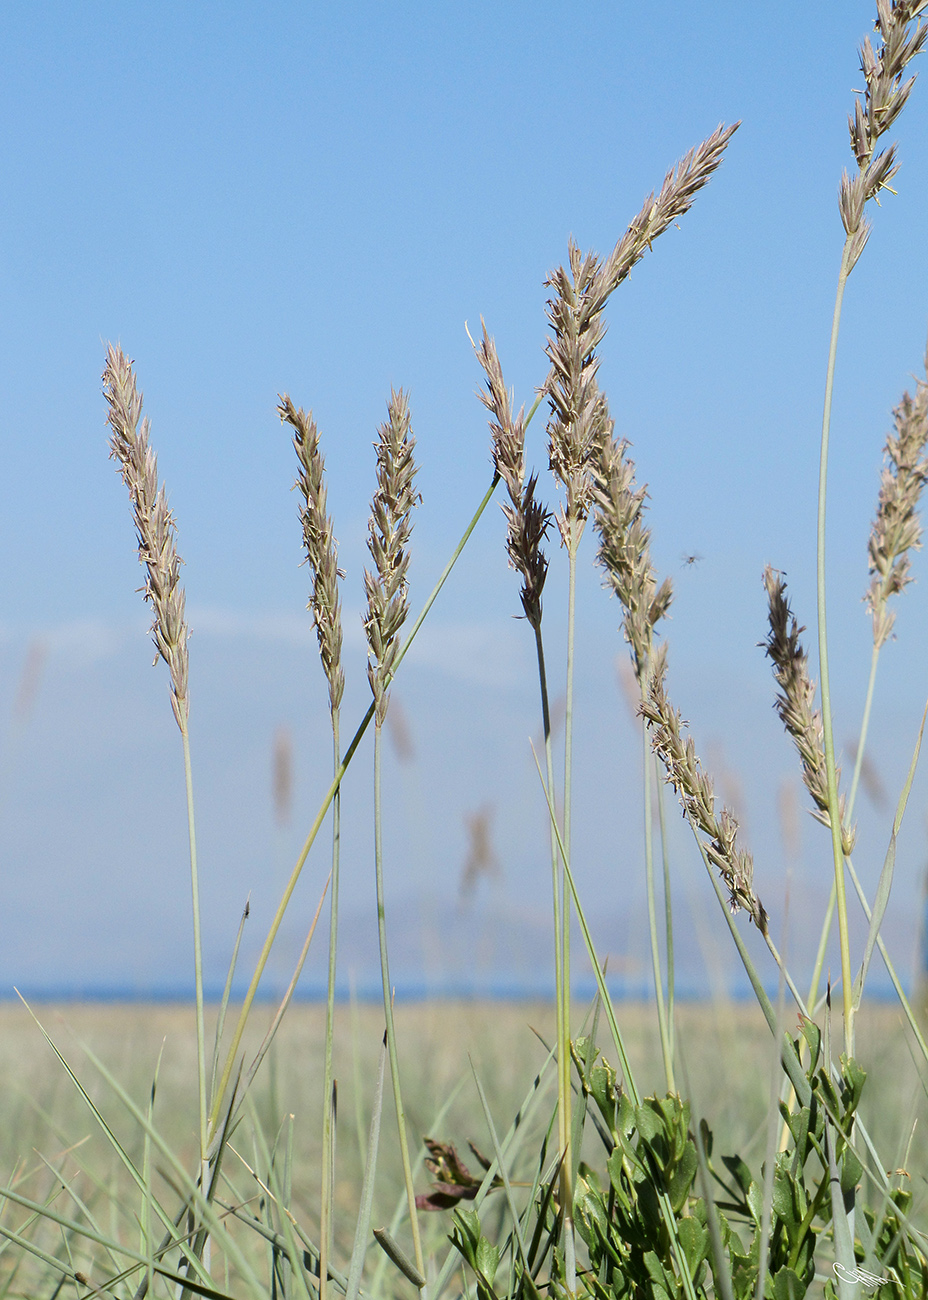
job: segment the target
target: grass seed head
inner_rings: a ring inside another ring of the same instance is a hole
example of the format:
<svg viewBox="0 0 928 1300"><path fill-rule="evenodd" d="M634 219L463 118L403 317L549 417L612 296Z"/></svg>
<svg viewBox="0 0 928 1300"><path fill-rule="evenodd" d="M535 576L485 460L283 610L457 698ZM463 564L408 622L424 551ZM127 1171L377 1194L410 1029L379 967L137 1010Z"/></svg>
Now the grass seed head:
<svg viewBox="0 0 928 1300"><path fill-rule="evenodd" d="M334 716L340 705L344 688L344 673L342 665L342 629L338 579L344 576L338 567L336 542L331 518L327 512L327 495L324 476L325 464L319 445L318 431L311 414L296 408L289 397L285 395L280 398L278 409L281 420L294 429L293 444L301 466L296 485L302 499L300 513L306 559L312 575L312 592L308 606L314 618L320 655L329 688L330 709Z"/></svg>
<svg viewBox="0 0 928 1300"><path fill-rule="evenodd" d="M111 428L110 455L116 461L129 493L137 533L140 564L147 570L143 597L153 608L152 638L158 653L168 666L171 678L172 706L181 733L186 734L189 710L188 695L188 629L185 619L185 593L180 581L181 560L175 547L176 524L163 486L158 483L156 456L149 443L150 421L142 416L143 396L137 389L132 365L119 346L108 345L103 391L109 407L107 422Z"/></svg>
<svg viewBox="0 0 928 1300"><path fill-rule="evenodd" d="M909 552L921 548L922 527L918 511L920 496L928 476L928 460L924 455L928 436L928 381L918 380L914 398L906 391L893 413L895 433L888 434L877 510L868 545L869 567L871 582L865 599L872 616L875 646L881 647L891 634L896 614L886 606L890 597L901 592L912 580ZM928 354L925 363L928 376Z"/></svg>
<svg viewBox="0 0 928 1300"><path fill-rule="evenodd" d="M746 909L757 928L764 934L767 929L767 914L753 888L753 861L750 853L740 848L737 841L738 823L731 811L725 807L716 815L713 782L699 762L692 736L684 736L684 725L679 712L672 707L665 690L666 664L666 647L662 647L653 655L646 693L640 710L650 727L652 747L664 766L667 780L677 793L687 819L703 837L703 846L710 862L719 872L728 890L731 912Z"/></svg>
<svg viewBox="0 0 928 1300"><path fill-rule="evenodd" d="M550 468L566 490L566 502L557 517L563 544L572 549L578 544L593 499L596 462L605 439L612 433L607 406L597 382L598 358L595 351L607 330L602 315L609 297L657 238L692 205L696 195L720 164L724 151L738 124L720 127L667 173L657 197L651 192L639 213L608 257L601 261L592 251L584 255L572 239L569 244L567 267L558 267L545 283L554 291L546 309L553 332L545 349L552 365L545 387L551 413L548 427Z"/></svg>
<svg viewBox="0 0 928 1300"><path fill-rule="evenodd" d="M374 561L374 573L365 570L364 581L368 604L364 622L369 648L368 676L375 702L375 723L382 726L388 707L388 687L393 675L399 650L397 637L408 613L407 591L408 545L412 529L411 512L420 499L414 488L416 469L413 457L415 442L411 429L407 398L402 389L391 393L388 409L388 420L380 426L377 453L377 488L373 497L368 529L368 546Z"/></svg>
<svg viewBox="0 0 928 1300"><path fill-rule="evenodd" d="M566 490L566 504L558 511L558 526L564 545L573 549L579 541L592 502L594 467L603 441L609 431L608 409L596 379L599 362L595 349L606 333L601 308L591 311L590 300L597 286L599 263L594 253L583 255L571 239L568 252L568 268L559 267L546 282L554 292L546 307L553 334L545 348L552 365L547 387L551 416L548 424L550 469Z"/></svg>
<svg viewBox="0 0 928 1300"><path fill-rule="evenodd" d="M641 691L645 690L647 672L652 653L655 625L666 615L672 600L672 584L668 577L658 588L650 555L650 531L644 523L645 488L635 484L635 465L626 455L628 443L614 439L612 420L601 447L593 484L594 520L599 539L597 559L606 576L606 583L618 597L623 609L623 633L631 648L635 672Z"/></svg>
<svg viewBox="0 0 928 1300"><path fill-rule="evenodd" d="M502 506L507 522L507 552L509 563L522 577L521 601L526 618L536 631L540 628L542 615L542 594L547 574L548 561L542 547L551 523L551 514L536 497L537 479L535 475L525 478L524 446L525 432L524 407L513 417L511 399L505 385L495 343L483 325L482 341L476 348L477 357L486 375L486 390L480 390L477 396L491 414L490 424L495 468L506 488L509 501Z"/></svg>
<svg viewBox="0 0 928 1300"><path fill-rule="evenodd" d="M898 169L894 144L880 153L876 152L879 140L892 126L905 105L916 77L902 81L907 66L923 48L928 32L917 20L928 7L926 0L877 0L877 17L873 27L879 38L876 49L868 36L859 49L860 67L865 83L865 91L855 97L854 110L848 120L851 147L857 167L856 174L843 173L839 190L839 210L849 242L847 250L848 273L853 269L869 237L869 224L864 217L865 204L889 186Z"/></svg>
<svg viewBox="0 0 928 1300"><path fill-rule="evenodd" d="M828 788L821 712L814 709L816 686L809 675L807 654L800 640L804 628L799 625L789 605L783 575L768 565L764 573L764 583L768 598L768 636L763 648L773 664L774 677L779 687L774 706L787 732L793 740L800 757L803 779L815 805L811 815L827 827L831 826L828 802ZM842 847L846 856L852 852L856 835L854 828L845 825L845 802L843 794L838 800L842 822ZM840 780L840 767L836 771L836 782Z"/></svg>

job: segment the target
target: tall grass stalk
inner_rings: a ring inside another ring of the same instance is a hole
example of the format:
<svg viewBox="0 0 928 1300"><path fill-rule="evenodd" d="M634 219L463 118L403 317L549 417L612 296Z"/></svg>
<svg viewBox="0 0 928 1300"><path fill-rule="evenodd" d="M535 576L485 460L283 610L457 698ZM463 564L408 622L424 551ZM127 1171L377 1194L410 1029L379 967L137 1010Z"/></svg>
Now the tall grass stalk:
<svg viewBox="0 0 928 1300"><path fill-rule="evenodd" d="M650 940L659 1032L667 1092L675 1093L670 1009L664 998L663 977L657 929L657 916L654 873L652 789L652 758L647 728L642 727L644 790L644 831L646 882ZM664 846L664 878L666 917L668 930L668 989L672 987L670 968L672 964L672 935L670 929L670 918L666 850Z"/></svg>
<svg viewBox="0 0 928 1300"><path fill-rule="evenodd" d="M423 1285L425 1272L402 1095L389 970L383 878L382 809L382 730L389 704L389 686L394 674L399 647L397 638L408 612L408 545L412 527L411 513L419 500L414 488L416 470L413 455L415 445L406 395L402 391L391 393L387 419L380 427L377 449L377 489L373 497L367 542L374 564L373 572L365 570L364 583L368 601L365 624L369 650L368 676L375 710L374 753L374 820L376 895L382 983L389 1058L401 1154L416 1264Z"/></svg>
<svg viewBox="0 0 928 1300"><path fill-rule="evenodd" d="M914 84L914 77L903 83L902 78L910 61L923 49L928 30L920 25L911 33L910 28L927 7L924 0L880 0L875 28L881 40L876 51L867 37L860 48L860 65L865 81L864 99L855 98L854 115L849 118L850 141L856 164L856 175L843 174L838 205L846 234L840 262L830 336L823 409L817 517L817 607L823 731L841 960L842 993L846 1051L854 1053L854 1016L842 839L837 785L828 658L826 603L826 523L827 475L835 365L843 301L847 280L868 241L870 226L864 215L866 204L886 189L897 172L894 144L876 154L877 143L901 112Z"/></svg>
<svg viewBox="0 0 928 1300"><path fill-rule="evenodd" d="M655 757L653 764L657 798L663 877L665 924L667 999L667 1034L669 1038L671 1064L673 1060L675 1031L674 1009L675 1005L675 973L672 895L670 872L670 857L665 808L664 788L659 778L658 762Z"/></svg>
<svg viewBox="0 0 928 1300"><path fill-rule="evenodd" d="M844 871L844 860L834 746L827 640L825 565L827 474L834 376L839 326L845 286L850 269L849 256L850 234L842 253L831 331L826 377L821 443L817 516L817 612L823 739L834 872L835 895L839 934L845 1046L849 1056L854 1054L853 1004L849 938Z"/></svg>
<svg viewBox="0 0 928 1300"><path fill-rule="evenodd" d="M563 863L565 876L575 907L589 957L620 1059L629 1093L636 1107L641 1107L642 1095L635 1082L603 974L602 966L595 948L570 865L568 854L558 827L550 791L545 787L544 792ZM680 1284L686 1300L696 1300L685 1252L681 1243L677 1226L666 1189L657 1185L654 1189L660 1213L680 1275ZM544 782L538 760L535 754L536 769L544 788Z"/></svg>
<svg viewBox="0 0 928 1300"><path fill-rule="evenodd" d="M191 882L196 1018L200 1175L203 1191L208 1187L208 1111L199 887L192 771L189 739L188 658L184 587L180 583L181 560L176 549L176 526L163 485L159 485L156 456L149 443L150 421L142 417L143 397L138 390L132 365L119 346L108 345L103 381L111 432L110 449L129 492L137 534L140 563L146 568L144 598L153 608L152 638L159 656L165 661L171 675L171 705L182 738Z"/></svg>
<svg viewBox="0 0 928 1300"><path fill-rule="evenodd" d="M548 685L542 632L543 594L549 563L543 547L551 524L551 514L536 497L537 476L525 474L525 430L528 422L523 408L514 414L495 345L484 324L480 344L474 347L486 377L486 390L477 394L491 416L490 422L495 470L505 485L508 500L502 507L507 523L507 553L510 566L522 576L520 598L525 618L533 630L539 683L548 789L555 789ZM557 1112L560 1196L565 1222L568 1273L574 1286L573 1271L570 1102L569 968L567 964L565 904L563 877L555 829L549 830L552 875L558 1096Z"/></svg>
<svg viewBox="0 0 928 1300"><path fill-rule="evenodd" d="M296 485L301 495L300 514L306 560L312 576L312 591L308 607L313 615L321 661L327 678L333 747L333 772L337 772L340 764L340 709L345 679L341 660L342 630L338 582L340 575L333 524L327 510L324 459L320 449L318 431L311 415L295 408L288 396L283 396L278 407L280 418L293 428L293 443L301 467ZM335 1109L333 1066L334 1017L337 956L340 849L340 791L335 792L332 807L332 850L328 968L323 1085L322 1158L320 1217L320 1300L328 1300L328 1265L331 1246L335 1168Z"/></svg>

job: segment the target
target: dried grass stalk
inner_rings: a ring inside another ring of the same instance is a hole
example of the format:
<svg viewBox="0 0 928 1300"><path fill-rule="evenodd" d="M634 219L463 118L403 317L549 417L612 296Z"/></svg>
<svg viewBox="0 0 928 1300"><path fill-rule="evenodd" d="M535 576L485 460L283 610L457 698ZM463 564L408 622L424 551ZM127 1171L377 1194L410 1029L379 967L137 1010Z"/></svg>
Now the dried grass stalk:
<svg viewBox="0 0 928 1300"><path fill-rule="evenodd" d="M870 227L864 216L865 204L887 187L898 170L894 144L879 154L876 150L880 137L889 130L904 106L914 84L915 76L902 80L906 67L923 48L928 30L919 23L913 32L910 27L928 7L926 0L877 0L878 15L873 28L880 38L877 49L867 36L860 47L860 68L865 80L863 99L856 95L853 113L848 119L851 146L857 165L857 175L843 174L839 194L839 209L849 242L847 272L851 270L861 254L869 236Z"/></svg>
<svg viewBox="0 0 928 1300"><path fill-rule="evenodd" d="M692 736L684 738L682 717L671 705L665 691L666 647L660 647L652 657L646 696L641 703L641 712L651 727L653 748L665 767L667 779L677 793L687 819L704 838L704 848L709 861L720 873L729 892L732 913L744 907L761 933L767 933L767 914L753 888L753 862L750 853L740 848L737 843L738 821L726 806L716 815L713 782L699 762Z"/></svg>
<svg viewBox="0 0 928 1300"><path fill-rule="evenodd" d="M327 512L327 495L324 476L325 464L319 445L318 430L311 413L296 408L288 395L282 395L278 407L280 418L294 430L293 444L300 463L299 476L295 485L303 498L300 512L306 557L313 579L312 593L307 607L313 615L321 659L329 688L330 711L334 714L338 711L344 691L344 673L342 665L342 629L338 579L344 576L338 567L336 542L331 518Z"/></svg>
<svg viewBox="0 0 928 1300"><path fill-rule="evenodd" d="M831 826L828 804L827 778L821 712L814 709L816 686L809 676L808 657L799 638L803 631L793 614L786 595L786 585L781 574L768 565L764 574L764 584L767 592L769 633L764 648L773 665L774 675L779 688L774 706L787 732L793 739L801 760L803 779L815 805L812 815L827 828ZM855 830L845 825L845 800L842 794L839 801L843 853L847 856L853 851ZM840 780L840 767L835 772L836 785Z"/></svg>
<svg viewBox="0 0 928 1300"><path fill-rule="evenodd" d="M555 291L546 308L553 332L545 349L553 367L547 388L551 414L548 426L550 468L566 490L566 503L558 512L557 521L563 544L570 549L578 544L592 502L594 470L604 440L610 431L609 411L596 379L599 362L595 349L606 331L602 311L589 311L587 302L597 289L600 269L597 257L591 252L584 257L571 238L568 249L568 268L559 267L545 283Z"/></svg>
<svg viewBox="0 0 928 1300"><path fill-rule="evenodd" d="M172 709L182 734L186 735L189 711L188 696L188 629L185 619L185 593L180 581L181 560L175 548L175 520L168 506L165 488L158 483L156 456L149 443L150 421L141 418L143 397L137 390L132 364L119 347L109 344L103 380L104 394L109 407L107 422L111 426L110 455L118 464L129 493L138 537L139 560L146 570L144 598L153 607L152 637L158 653L170 669Z"/></svg>
<svg viewBox="0 0 928 1300"><path fill-rule="evenodd" d="M635 674L642 692L646 690L646 679L653 648L655 625L666 615L672 600L672 583L668 577L658 588L650 555L650 531L644 523L645 488L635 484L635 465L625 454L629 444L615 439L611 419L601 447L593 487L594 520L599 539L597 559L606 576L606 583L618 598L623 608L623 633L631 648Z"/></svg>
<svg viewBox="0 0 928 1300"><path fill-rule="evenodd" d="M548 561L542 547L551 523L551 514L536 498L537 478L533 473L526 482L524 456L525 424L524 407L513 417L511 399L505 384L495 344L483 324L482 340L475 350L486 377L486 391L479 391L477 396L491 414L490 426L495 468L506 488L509 501L502 506L507 522L507 552L509 563L522 577L521 601L526 618L536 632L540 629L542 614L542 594L547 574Z"/></svg>
<svg viewBox="0 0 928 1300"><path fill-rule="evenodd" d="M901 592L911 581L909 551L921 548L922 527L918 511L919 499L928 475L928 460L924 455L928 434L928 382L919 379L914 398L906 391L893 413L895 432L887 437L878 506L868 545L869 568L872 578L865 600L872 616L875 647L881 647L891 634L896 614L887 608L888 598ZM924 363L928 375L928 353Z"/></svg>
<svg viewBox="0 0 928 1300"><path fill-rule="evenodd" d="M419 498L413 487L416 471L413 456L415 441L411 431L407 398L402 389L391 393L388 409L388 420L380 426L377 453L377 488L372 501L368 545L376 567L373 574L365 569L364 580L368 603L364 624L369 646L368 675L375 702L375 724L381 727L388 707L388 688L394 672L398 651L397 636L408 613L407 589L408 544L412 529L411 512Z"/></svg>
<svg viewBox="0 0 928 1300"><path fill-rule="evenodd" d="M608 411L596 379L598 364L596 349L606 332L603 313L607 300L658 236L689 209L697 194L717 168L736 126L721 127L668 172L657 197L652 193L609 256L602 261L592 252L583 255L572 239L569 244L567 268L559 267L546 282L555 291L546 308L553 332L546 349L552 367L546 386L551 412L548 429L550 467L565 488L567 500L557 519L564 546L577 545L592 502L596 464L605 438L611 433Z"/></svg>
<svg viewBox="0 0 928 1300"><path fill-rule="evenodd" d="M690 208L698 192L709 180L720 164L726 147L740 123L729 126L720 125L715 132L699 145L692 149L667 173L656 199L653 193L646 199L639 213L598 271L596 282L585 303L585 310L591 314L602 312L608 297L628 275L655 239Z"/></svg>

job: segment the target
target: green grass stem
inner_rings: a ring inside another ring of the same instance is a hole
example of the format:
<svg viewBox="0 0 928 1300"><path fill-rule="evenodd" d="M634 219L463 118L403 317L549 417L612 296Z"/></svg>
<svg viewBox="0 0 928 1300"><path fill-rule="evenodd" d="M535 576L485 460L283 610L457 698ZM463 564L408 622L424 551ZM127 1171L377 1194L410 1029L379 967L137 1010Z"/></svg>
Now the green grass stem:
<svg viewBox="0 0 928 1300"><path fill-rule="evenodd" d="M549 792L545 787L545 796L557 838L565 873L584 939L619 1056L630 1095L636 1107L641 1106L642 1098L633 1077L599 960L585 916L556 819ZM655 1185L654 1189L677 1267L686 1300L696 1300L695 1292L684 1252L679 1237L676 1220L666 1190ZM544 780L537 757L533 750L538 774L544 788Z"/></svg>
<svg viewBox="0 0 928 1300"><path fill-rule="evenodd" d="M471 1058L470 1064L489 1133L500 1177L503 1183L504 1191L523 1268L529 1272L528 1257L519 1216L514 1200L508 1171L485 1090Z"/></svg>
<svg viewBox="0 0 928 1300"><path fill-rule="evenodd" d="M217 1017L214 1039L209 1095L211 1101L215 1090L217 1073L219 1066L219 1054L228 1006L231 995L231 990L245 924L250 912L250 900L246 900L246 904L240 919Z"/></svg>
<svg viewBox="0 0 928 1300"><path fill-rule="evenodd" d="M199 1139L201 1186L207 1188L209 1180L208 1146L209 1137L203 984L198 868L191 758L186 718L181 730L183 748L192 900L195 981L197 1060Z"/></svg>
<svg viewBox="0 0 928 1300"><path fill-rule="evenodd" d="M553 822L550 829L553 900L553 924L555 943L555 993L557 1044L558 1126L558 1147L561 1160L561 1199L566 1206L572 1204L570 1161L570 1054L568 1022L564 1015L565 983L562 912L562 871L559 860L558 845L559 833ZM549 700L542 633L539 626L535 631L535 638L542 712L546 769L549 789L554 790L553 759Z"/></svg>
<svg viewBox="0 0 928 1300"><path fill-rule="evenodd" d="M411 1163L410 1159L402 1094L393 1010L393 996L390 982L383 883L381 772L382 746L382 727L375 724L374 741L374 803L375 861L379 947L389 1063L395 1103L398 1133L416 1265L420 1274L424 1277L425 1271Z"/></svg>
<svg viewBox="0 0 928 1300"><path fill-rule="evenodd" d="M851 784L847 804L847 817L849 824L853 813L862 769L871 713L877 669L881 646L874 643L872 653L865 702L858 741Z"/></svg>
<svg viewBox="0 0 928 1300"><path fill-rule="evenodd" d="M650 941L659 1031L667 1091L675 1094L673 1063L668 1021L667 1008L664 1000L662 967L658 940L654 874L652 796L652 763L648 729L642 725L644 804L644 833L646 878ZM665 891L666 887L666 864L665 860Z"/></svg>
<svg viewBox="0 0 928 1300"><path fill-rule="evenodd" d="M376 1079L369 1136L355 1233L344 1300L356 1300L360 1292L360 1286L370 1227L379 1143L384 1088L386 1053L386 1036L384 1036Z"/></svg>
<svg viewBox="0 0 928 1300"><path fill-rule="evenodd" d="M674 1018L675 988L674 945L669 844L666 821L665 798L665 786L660 776L659 761L655 755L653 759L657 796L663 875L665 919L667 977L667 1023L670 1046L670 1058L672 1063L675 1043Z"/></svg>
<svg viewBox="0 0 928 1300"><path fill-rule="evenodd" d="M340 843L340 789L333 797L331 890L330 899L330 918L324 1059L322 1168L320 1214L320 1285L319 1300L327 1300L328 1292L327 1266L331 1248L333 1218L335 1135L334 1127L336 1118L333 1091L333 1053L339 887ZM337 708L332 710L333 754L333 769L337 772L340 763L339 712Z"/></svg>
<svg viewBox="0 0 928 1300"><path fill-rule="evenodd" d="M843 298L849 270L850 236L843 247L832 323L826 377L821 444L817 519L817 617L823 736L827 779L829 816L831 827L836 901L840 946L845 1046L849 1056L854 1054L854 1014L841 821L837 785L827 641L826 594L826 521L827 475L835 364Z"/></svg>

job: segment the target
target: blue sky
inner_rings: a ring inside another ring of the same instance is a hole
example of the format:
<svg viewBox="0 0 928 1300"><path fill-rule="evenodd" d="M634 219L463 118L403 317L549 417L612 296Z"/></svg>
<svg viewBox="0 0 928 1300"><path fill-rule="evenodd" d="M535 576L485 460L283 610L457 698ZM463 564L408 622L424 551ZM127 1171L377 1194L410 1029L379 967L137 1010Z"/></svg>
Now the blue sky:
<svg viewBox="0 0 928 1300"><path fill-rule="evenodd" d="M545 379L544 277L565 257L567 236L605 253L673 162L722 122L742 121L717 177L621 287L610 307L600 376L651 496L655 562L676 581L669 685L704 754L736 777L762 898L781 913L786 873L775 804L796 766L770 708L761 571L768 560L787 572L801 622L814 623L814 516L823 377L842 232L835 194L849 154L846 120L873 5L842 1L797 12L781 4L675 3L659 6L546 4L7 4L0 15L0 289L7 308L0 316L0 701L7 715L0 832L5 894L0 983L157 986L185 961L187 896L180 758L162 667L152 670L127 500L108 456L99 377L110 338L134 356L180 535L190 616L194 754L212 971L219 974L243 898L251 890L257 926L268 916L326 779L325 693L305 612L291 447L274 413L278 391L313 409L322 433L345 582L348 728L368 703L359 617L375 435L391 385L410 390L423 500L414 530L411 601L418 608L490 479L488 438L465 324L486 320L519 403ZM484 518L395 688L417 745L413 761L393 766L392 891L419 916L455 904L468 811L490 805L502 875L482 903L545 924L544 821L526 738L538 728L532 657L495 505ZM897 128L902 168L848 289L838 364L829 523L829 594L839 742L853 736L862 705L871 638L863 607L867 538L890 411L921 362L928 325L928 83L919 82ZM589 538L581 561L577 871L617 925L602 941L618 953L637 940L641 901L636 739L615 681L617 610L600 590ZM922 582L905 595L878 685L872 754L894 799L906 769L928 683L923 652L928 614ZM925 851L924 783L916 784L889 923L909 970ZM360 758L345 890L360 916L370 895L367 759ZM277 727L294 735L297 790L290 828L274 831L267 769ZM828 840L807 817L792 890L810 915L827 884ZM553 674L561 670L564 602L562 558L554 554L546 615ZM861 867L873 881L888 838L887 818L862 807ZM30 643L46 656L27 716L14 705ZM711 903L679 828L680 895ZM295 935L320 885L321 857L308 870ZM532 425L529 455L544 470L544 421Z"/></svg>

